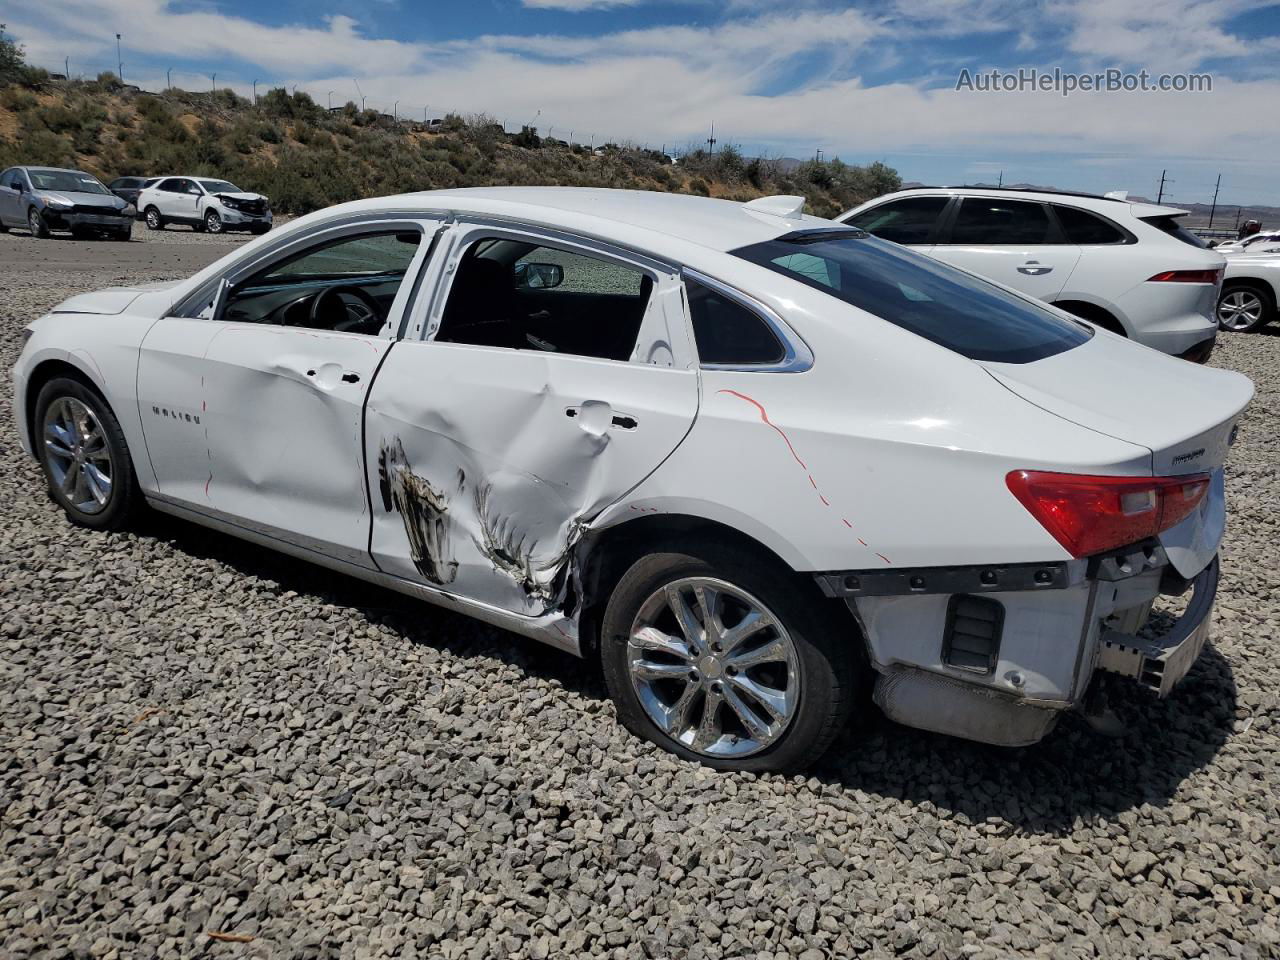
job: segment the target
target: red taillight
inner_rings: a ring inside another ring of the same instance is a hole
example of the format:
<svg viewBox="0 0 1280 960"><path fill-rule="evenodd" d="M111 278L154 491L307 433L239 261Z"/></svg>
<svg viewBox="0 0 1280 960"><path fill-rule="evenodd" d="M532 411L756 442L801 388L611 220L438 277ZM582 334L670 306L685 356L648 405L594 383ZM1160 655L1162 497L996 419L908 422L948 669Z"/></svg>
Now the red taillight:
<svg viewBox="0 0 1280 960"><path fill-rule="evenodd" d="M1206 474L1156 478L1094 476L1022 470L1009 473L1006 479L1009 490L1072 556L1083 557L1103 552L1154 536L1176 525L1194 510L1208 490L1210 477Z"/></svg>
<svg viewBox="0 0 1280 960"><path fill-rule="evenodd" d="M1147 282L1172 282L1206 284L1217 284L1221 278L1224 267L1205 270L1171 270L1158 273L1149 278Z"/></svg>

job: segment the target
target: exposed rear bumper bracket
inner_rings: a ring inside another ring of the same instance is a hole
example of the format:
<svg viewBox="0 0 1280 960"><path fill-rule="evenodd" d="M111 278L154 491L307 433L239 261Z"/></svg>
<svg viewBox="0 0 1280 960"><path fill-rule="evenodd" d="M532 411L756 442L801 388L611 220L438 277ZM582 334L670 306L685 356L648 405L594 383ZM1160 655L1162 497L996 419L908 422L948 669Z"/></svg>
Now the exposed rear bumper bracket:
<svg viewBox="0 0 1280 960"><path fill-rule="evenodd" d="M1132 678L1161 697L1167 696L1174 686L1184 677L1200 654L1206 641L1219 579L1219 562L1217 556L1193 581L1194 593L1183 615L1165 636L1154 638L1145 638L1106 629L1099 640L1097 668Z"/></svg>
<svg viewBox="0 0 1280 960"><path fill-rule="evenodd" d="M846 571L818 573L814 575L819 586L828 597L842 598L846 597L977 593L1066 589L1069 585L1067 562L1062 561L1003 565L974 565L951 567L923 567L894 570Z"/></svg>

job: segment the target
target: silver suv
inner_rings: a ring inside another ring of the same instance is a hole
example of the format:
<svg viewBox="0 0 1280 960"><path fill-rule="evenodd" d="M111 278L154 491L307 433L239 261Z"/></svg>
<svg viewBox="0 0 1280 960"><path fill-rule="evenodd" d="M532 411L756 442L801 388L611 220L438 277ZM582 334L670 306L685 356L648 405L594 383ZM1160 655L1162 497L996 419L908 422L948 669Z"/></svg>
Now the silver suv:
<svg viewBox="0 0 1280 960"><path fill-rule="evenodd" d="M115 195L92 174L72 169L28 166L7 168L0 176L0 233L12 227L26 227L34 237L45 238L54 230L68 230L75 236L99 235L122 241L129 241L136 210L133 205Z"/></svg>

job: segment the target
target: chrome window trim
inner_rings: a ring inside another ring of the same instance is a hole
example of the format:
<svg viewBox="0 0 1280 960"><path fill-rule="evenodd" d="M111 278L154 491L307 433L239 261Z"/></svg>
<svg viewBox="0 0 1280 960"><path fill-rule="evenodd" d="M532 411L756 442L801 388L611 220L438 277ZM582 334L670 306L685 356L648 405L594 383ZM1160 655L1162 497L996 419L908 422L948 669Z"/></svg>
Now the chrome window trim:
<svg viewBox="0 0 1280 960"><path fill-rule="evenodd" d="M767 363L704 363L699 359L699 369L746 372L797 373L808 371L814 365L814 357L806 342L770 307L746 293L721 281L685 266L681 271L681 280L689 279L716 291L756 315L767 324L783 346L784 354L781 360ZM686 296L686 311L692 345L696 353L697 346L693 328L692 317Z"/></svg>

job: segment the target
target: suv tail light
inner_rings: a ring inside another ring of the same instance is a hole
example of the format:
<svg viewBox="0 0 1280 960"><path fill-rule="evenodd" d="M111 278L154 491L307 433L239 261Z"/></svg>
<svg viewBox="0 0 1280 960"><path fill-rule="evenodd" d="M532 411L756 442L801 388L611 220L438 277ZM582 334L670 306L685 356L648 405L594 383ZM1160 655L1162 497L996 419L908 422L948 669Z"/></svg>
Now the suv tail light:
<svg viewBox="0 0 1280 960"><path fill-rule="evenodd" d="M1005 481L1010 491L1063 547L1074 557L1090 556L1155 536L1179 523L1197 507L1209 488L1210 476L1206 474L1154 478L1099 476L1021 470L1008 473Z"/></svg>
<svg viewBox="0 0 1280 960"><path fill-rule="evenodd" d="M1225 266L1212 269L1196 270L1171 270L1158 273L1149 278L1147 282L1170 282L1208 284L1217 284L1222 278Z"/></svg>

